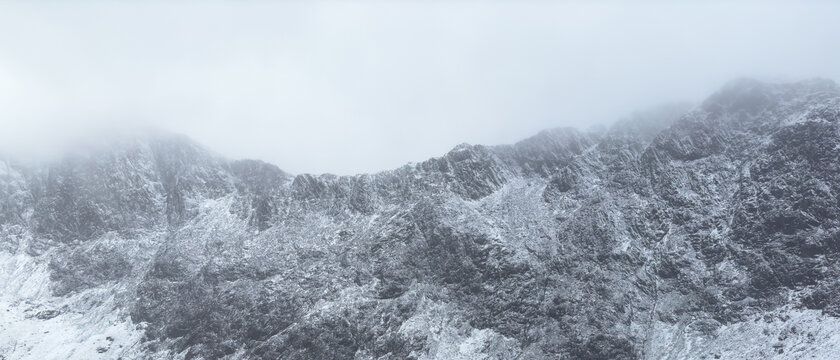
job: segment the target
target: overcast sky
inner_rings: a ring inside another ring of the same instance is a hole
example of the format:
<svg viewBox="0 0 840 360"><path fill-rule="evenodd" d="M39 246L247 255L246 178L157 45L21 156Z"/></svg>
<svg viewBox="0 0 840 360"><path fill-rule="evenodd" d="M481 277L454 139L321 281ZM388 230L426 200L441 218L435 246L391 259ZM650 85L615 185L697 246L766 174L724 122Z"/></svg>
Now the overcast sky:
<svg viewBox="0 0 840 360"><path fill-rule="evenodd" d="M179 2L175 4L108 1L67 1L30 4L0 2L0 152L38 156L63 151L79 138L108 136L111 131L150 127L181 133L230 158L259 158L295 174L303 172L349 174L382 170L440 155L461 142L489 144L512 143L545 128L608 123L635 110L671 101L699 101L733 77L748 76L773 80L795 80L818 76L840 80L840 2L618 2L479 1L377 2Z"/></svg>

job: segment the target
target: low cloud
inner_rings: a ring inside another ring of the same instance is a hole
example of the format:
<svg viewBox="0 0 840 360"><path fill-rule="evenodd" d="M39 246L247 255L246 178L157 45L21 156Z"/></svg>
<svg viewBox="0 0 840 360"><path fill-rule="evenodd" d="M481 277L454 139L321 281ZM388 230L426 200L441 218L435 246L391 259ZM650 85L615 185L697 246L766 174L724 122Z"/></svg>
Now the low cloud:
<svg viewBox="0 0 840 360"><path fill-rule="evenodd" d="M637 109L673 101L698 101L732 78L746 76L782 81L821 76L840 80L840 22L835 21L840 5L830 2L516 2L262 2L154 3L74 2L0 5L0 152L33 155L63 152L80 139L148 127L183 133L230 158L260 158L293 173L326 172L345 174L383 170L441 154L460 142L493 144L513 142L547 127L604 125Z"/></svg>

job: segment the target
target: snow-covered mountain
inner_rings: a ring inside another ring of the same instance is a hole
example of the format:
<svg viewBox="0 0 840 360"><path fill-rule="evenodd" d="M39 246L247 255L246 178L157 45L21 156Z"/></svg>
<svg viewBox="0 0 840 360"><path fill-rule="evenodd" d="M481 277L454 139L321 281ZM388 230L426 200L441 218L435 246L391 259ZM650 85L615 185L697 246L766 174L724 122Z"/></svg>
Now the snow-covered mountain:
<svg viewBox="0 0 840 360"><path fill-rule="evenodd" d="M158 134L115 141L112 146L77 153L47 164L0 161L0 359L171 359L678 359L833 358L840 349L840 87L827 79L775 85L747 79L731 82L697 107L669 106L635 114L604 131L548 130L515 144L502 146L460 145L442 157L380 173L360 176L292 175L262 161L229 161L180 136Z"/></svg>

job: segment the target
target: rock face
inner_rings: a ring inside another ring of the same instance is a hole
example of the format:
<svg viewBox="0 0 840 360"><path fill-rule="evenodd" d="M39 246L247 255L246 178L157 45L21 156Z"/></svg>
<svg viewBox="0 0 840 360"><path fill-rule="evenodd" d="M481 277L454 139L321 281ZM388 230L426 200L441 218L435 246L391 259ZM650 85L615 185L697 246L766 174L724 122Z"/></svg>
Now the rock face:
<svg viewBox="0 0 840 360"><path fill-rule="evenodd" d="M371 359L603 359L824 358L840 348L840 86L822 79L781 85L738 79L696 107L669 106L634 115L599 133L556 128L509 146L460 145L442 157L380 173L360 176L290 175L272 165L256 161L227 161L182 137L163 135L142 137L45 165L0 160L0 301L7 316L0 319L0 358Z"/></svg>

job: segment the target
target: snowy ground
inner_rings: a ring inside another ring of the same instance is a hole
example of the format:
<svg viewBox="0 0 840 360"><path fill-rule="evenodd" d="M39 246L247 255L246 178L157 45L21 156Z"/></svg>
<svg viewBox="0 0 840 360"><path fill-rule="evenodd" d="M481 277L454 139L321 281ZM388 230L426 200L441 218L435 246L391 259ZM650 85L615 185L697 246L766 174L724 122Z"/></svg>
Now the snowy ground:
<svg viewBox="0 0 840 360"><path fill-rule="evenodd" d="M720 326L714 333L706 335L700 334L692 324L659 324L649 349L649 359L818 359L836 359L840 353L840 319L823 315L817 310L804 310L787 307L754 318L747 321Z"/></svg>
<svg viewBox="0 0 840 360"><path fill-rule="evenodd" d="M138 358L142 330L137 328L123 311L115 310L115 294L120 290L113 288L93 289L65 298L52 297L49 290L49 275L45 264L26 254L11 255L0 251L0 321L0 359L36 359L40 360L63 359L97 359Z"/></svg>

